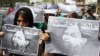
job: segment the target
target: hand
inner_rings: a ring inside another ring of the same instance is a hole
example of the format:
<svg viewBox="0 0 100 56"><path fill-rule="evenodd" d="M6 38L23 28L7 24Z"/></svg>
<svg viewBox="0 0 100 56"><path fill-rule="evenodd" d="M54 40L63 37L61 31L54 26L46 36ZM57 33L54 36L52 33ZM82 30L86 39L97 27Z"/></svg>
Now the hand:
<svg viewBox="0 0 100 56"><path fill-rule="evenodd" d="M4 36L4 32L1 31L0 33L0 37L3 37Z"/></svg>
<svg viewBox="0 0 100 56"><path fill-rule="evenodd" d="M47 31L44 32L46 33L41 32L40 35L39 35L41 40L46 41L49 39L49 35Z"/></svg>

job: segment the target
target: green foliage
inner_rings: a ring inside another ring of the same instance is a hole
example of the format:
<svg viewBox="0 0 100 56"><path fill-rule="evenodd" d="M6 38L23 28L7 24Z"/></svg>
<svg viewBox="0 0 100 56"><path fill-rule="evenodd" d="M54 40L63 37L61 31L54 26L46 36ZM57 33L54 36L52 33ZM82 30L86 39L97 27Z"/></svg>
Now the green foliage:
<svg viewBox="0 0 100 56"><path fill-rule="evenodd" d="M29 3L29 0L0 0L0 4L14 4L16 2L25 2Z"/></svg>
<svg viewBox="0 0 100 56"><path fill-rule="evenodd" d="M43 2L50 2L50 0L43 0Z"/></svg>

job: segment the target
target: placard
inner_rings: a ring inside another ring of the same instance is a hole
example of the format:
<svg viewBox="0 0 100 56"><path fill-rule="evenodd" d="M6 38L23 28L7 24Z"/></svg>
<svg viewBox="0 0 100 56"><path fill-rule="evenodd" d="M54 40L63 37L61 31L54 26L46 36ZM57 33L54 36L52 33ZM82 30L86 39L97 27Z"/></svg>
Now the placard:
<svg viewBox="0 0 100 56"><path fill-rule="evenodd" d="M13 25L5 24L3 27L3 31L5 32L4 37L2 40L2 48L4 48L8 50L8 52L17 54L26 55L37 56L39 41L39 34L41 30L39 29L26 27L22 27Z"/></svg>
<svg viewBox="0 0 100 56"><path fill-rule="evenodd" d="M76 19L72 18L74 19L69 18L71 19L65 18L61 19L60 17L49 17L48 28L49 33L50 31L50 41L46 42L45 49L46 52L49 53L57 53L66 55L71 56L99 56L99 43L100 43L98 39L99 31L99 21L89 20Z"/></svg>

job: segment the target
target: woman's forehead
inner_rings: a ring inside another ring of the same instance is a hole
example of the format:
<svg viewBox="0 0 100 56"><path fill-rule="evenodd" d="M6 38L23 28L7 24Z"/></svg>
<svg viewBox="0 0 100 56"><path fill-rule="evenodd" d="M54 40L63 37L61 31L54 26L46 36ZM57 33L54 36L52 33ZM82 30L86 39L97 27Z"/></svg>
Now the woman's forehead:
<svg viewBox="0 0 100 56"><path fill-rule="evenodd" d="M18 17L18 20L24 20L24 19L20 14Z"/></svg>

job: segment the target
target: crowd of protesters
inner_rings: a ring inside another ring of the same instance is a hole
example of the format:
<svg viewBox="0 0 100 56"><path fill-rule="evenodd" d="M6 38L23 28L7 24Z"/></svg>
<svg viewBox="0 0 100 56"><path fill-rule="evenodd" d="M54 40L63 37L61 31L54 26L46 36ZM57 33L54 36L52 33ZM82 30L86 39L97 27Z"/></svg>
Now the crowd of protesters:
<svg viewBox="0 0 100 56"><path fill-rule="evenodd" d="M72 4L64 2L56 4L53 0L50 2L52 3L39 3L41 4L37 3L34 3L34 2L29 5L24 5L26 6L21 5L21 4L14 7L11 5L10 5L8 9L7 14L3 19L3 24L2 22L3 26L5 24L11 24L20 26L29 27L35 27L42 30L44 32L40 33L40 39L44 41L40 44L39 51L39 56L66 56L62 54L55 54L57 53L53 54L45 52L45 48L44 44L45 46L45 41L48 41L50 39L49 36L47 29L48 20L49 16L63 17L68 18L82 19L87 20L97 20L97 18L98 17L94 16L94 12L92 12L92 9L87 9L83 11L82 10L82 9L73 3ZM32 13L35 12L30 10L35 8L35 7L39 9L43 9L44 19L43 17L44 21L42 24L41 22L39 23L40 22L36 23L34 22L35 18L33 17L36 16ZM24 56L22 55L12 53L10 53L9 56ZM46 10L55 10L55 12L53 13L49 11L48 13ZM0 34L1 38L2 36L3 38L4 32L1 31ZM31 9L29 8L27 7L31 7Z"/></svg>

